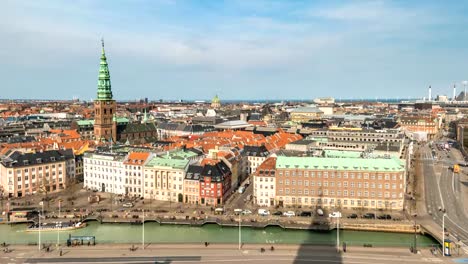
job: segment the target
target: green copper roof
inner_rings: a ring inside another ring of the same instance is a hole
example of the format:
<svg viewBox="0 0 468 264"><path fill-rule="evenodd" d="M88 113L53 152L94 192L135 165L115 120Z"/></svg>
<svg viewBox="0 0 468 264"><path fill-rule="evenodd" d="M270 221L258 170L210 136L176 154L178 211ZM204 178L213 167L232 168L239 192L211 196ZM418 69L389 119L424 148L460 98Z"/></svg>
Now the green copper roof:
<svg viewBox="0 0 468 264"><path fill-rule="evenodd" d="M190 161L185 159L165 158L159 157L155 157L149 161L146 165L146 167L169 167L175 169L185 169L188 165Z"/></svg>
<svg viewBox="0 0 468 264"><path fill-rule="evenodd" d="M78 126L90 126L94 125L94 120L89 120L90 119L86 120L78 120L77 122Z"/></svg>
<svg viewBox="0 0 468 264"><path fill-rule="evenodd" d="M292 157L278 156L276 164L276 168L281 169L295 169L328 170L345 170L368 171L391 172L404 171L405 169L404 163L400 160L395 158L389 159L380 158L372 159L350 158L332 158L310 157Z"/></svg>
<svg viewBox="0 0 468 264"><path fill-rule="evenodd" d="M216 96L212 99L212 103L220 103L220 99L219 99L218 95L214 95Z"/></svg>
<svg viewBox="0 0 468 264"><path fill-rule="evenodd" d="M100 61L99 76L98 81L98 85L97 100L112 100L113 97L111 88L110 75L107 61L104 48L104 42L102 39L102 53Z"/></svg>
<svg viewBox="0 0 468 264"><path fill-rule="evenodd" d="M183 150L177 149L179 150L169 152L169 155L165 154L164 157L168 158L169 157L175 159L189 159L197 156L197 154L196 153L189 150Z"/></svg>

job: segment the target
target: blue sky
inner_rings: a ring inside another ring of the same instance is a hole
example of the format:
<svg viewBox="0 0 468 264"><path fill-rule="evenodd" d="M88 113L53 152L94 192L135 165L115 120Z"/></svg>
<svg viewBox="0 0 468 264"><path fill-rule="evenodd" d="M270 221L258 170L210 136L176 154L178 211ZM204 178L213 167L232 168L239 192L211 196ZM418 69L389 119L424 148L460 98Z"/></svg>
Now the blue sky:
<svg viewBox="0 0 468 264"><path fill-rule="evenodd" d="M344 1L202 0L198 1L164 0L101 1L93 0L55 1L21 0L2 0L0 7L0 98L36 98L69 99L75 97L89 101L96 96L101 36L105 39L114 96L118 100L134 99L146 97L153 99L206 99L218 94L223 99L312 99L316 97L331 96L338 98L404 98L425 96L429 85L433 86L433 94L446 94L451 96L453 83L462 91L461 81L468 79L468 1Z"/></svg>

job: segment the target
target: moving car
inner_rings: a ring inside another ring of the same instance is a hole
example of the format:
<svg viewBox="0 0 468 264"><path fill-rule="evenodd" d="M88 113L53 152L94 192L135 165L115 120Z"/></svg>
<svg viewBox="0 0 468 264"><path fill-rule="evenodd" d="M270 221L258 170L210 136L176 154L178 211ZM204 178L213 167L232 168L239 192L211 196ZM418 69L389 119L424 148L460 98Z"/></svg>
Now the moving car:
<svg viewBox="0 0 468 264"><path fill-rule="evenodd" d="M324 213L322 209L318 208L317 211L317 215L322 216L324 215Z"/></svg>
<svg viewBox="0 0 468 264"><path fill-rule="evenodd" d="M284 216L291 217L295 216L295 212L293 211L286 211L288 212L284 212L283 215Z"/></svg>
<svg viewBox="0 0 468 264"><path fill-rule="evenodd" d="M381 219L389 220L392 219L391 215L387 214L382 214L384 215L380 215L376 218Z"/></svg>
<svg viewBox="0 0 468 264"><path fill-rule="evenodd" d="M312 215L313 214L309 211L305 211L301 212L299 216L304 217L311 217Z"/></svg>
<svg viewBox="0 0 468 264"><path fill-rule="evenodd" d="M353 213L353 214L348 215L347 218L354 219L358 218L358 215Z"/></svg>
<svg viewBox="0 0 468 264"><path fill-rule="evenodd" d="M266 216L270 215L270 212L268 210L264 209L258 209L258 215L262 216Z"/></svg>
<svg viewBox="0 0 468 264"><path fill-rule="evenodd" d="M242 213L243 215L252 214L252 211L251 211L247 209L243 210Z"/></svg>
<svg viewBox="0 0 468 264"><path fill-rule="evenodd" d="M132 208L134 206L133 203L124 203L123 206L125 208Z"/></svg>
<svg viewBox="0 0 468 264"><path fill-rule="evenodd" d="M369 219L375 219L375 217L376 217L374 213L367 213L363 215L362 218Z"/></svg>
<svg viewBox="0 0 468 264"><path fill-rule="evenodd" d="M237 208L239 209L234 209L234 214L237 215L241 214L243 210L244 209L241 209Z"/></svg>

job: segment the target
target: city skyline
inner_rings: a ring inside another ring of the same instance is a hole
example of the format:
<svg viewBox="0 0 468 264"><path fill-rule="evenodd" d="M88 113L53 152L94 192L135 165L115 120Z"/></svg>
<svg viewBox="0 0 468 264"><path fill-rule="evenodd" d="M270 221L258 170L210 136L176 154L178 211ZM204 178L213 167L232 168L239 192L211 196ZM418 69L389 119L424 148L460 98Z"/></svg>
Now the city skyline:
<svg viewBox="0 0 468 264"><path fill-rule="evenodd" d="M107 2L79 1L70 6L55 0L39 4L33 1L5 2L0 13L6 19L0 22L0 31L5 37L0 46L3 59L0 63L2 98L70 99L74 97L86 100L95 99L100 50L100 38L104 36L115 98L119 100L142 98L174 100L179 99L208 99L217 94L223 99L251 100L260 99L272 100L332 96L338 98L420 98L427 94L427 87L432 84L432 95L443 94L451 97L453 84L457 84L457 94L464 89L461 82L468 77L466 38L466 5L458 3L384 1L308 2L262 1L191 2L161 1L120 2L117 6Z"/></svg>

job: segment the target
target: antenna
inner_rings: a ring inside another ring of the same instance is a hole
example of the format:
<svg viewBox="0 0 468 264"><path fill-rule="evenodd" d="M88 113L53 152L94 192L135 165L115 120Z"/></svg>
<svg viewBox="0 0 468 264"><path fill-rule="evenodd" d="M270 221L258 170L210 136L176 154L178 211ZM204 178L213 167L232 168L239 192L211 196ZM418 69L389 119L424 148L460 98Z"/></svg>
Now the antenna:
<svg viewBox="0 0 468 264"><path fill-rule="evenodd" d="M452 101L456 101L456 86L454 83L453 88L453 94Z"/></svg>

